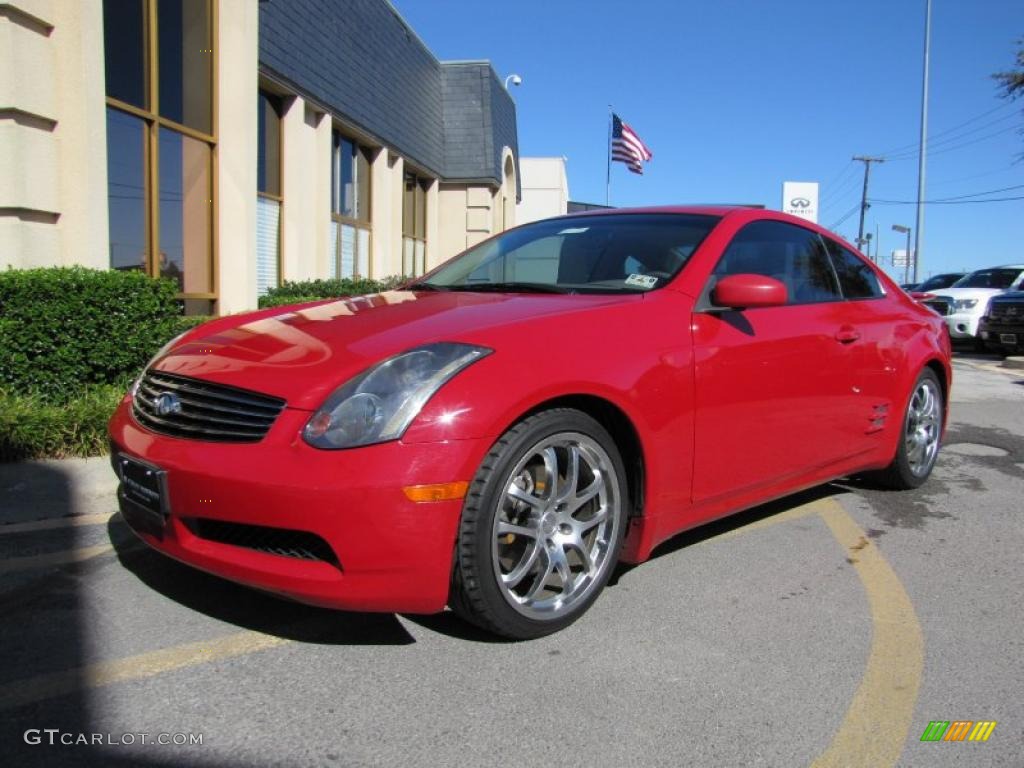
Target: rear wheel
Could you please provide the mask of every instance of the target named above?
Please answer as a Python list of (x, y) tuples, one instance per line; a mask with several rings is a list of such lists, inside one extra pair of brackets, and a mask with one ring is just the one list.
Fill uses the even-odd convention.
[(467, 620), (503, 636), (520, 639), (539, 637), (562, 629), (584, 613), (604, 587), (616, 563), (627, 516), (625, 474), (621, 457), (607, 430), (586, 414), (570, 409), (552, 409), (527, 418), (510, 429), (495, 444), (478, 471), (464, 505), (452, 590), (451, 606)]
[(927, 480), (934, 466), (939, 451), (944, 409), (942, 391), (938, 378), (932, 370), (926, 368), (917, 379), (903, 418), (902, 431), (895, 458), (890, 466), (875, 476), (882, 485), (896, 489), (911, 489), (919, 487)]

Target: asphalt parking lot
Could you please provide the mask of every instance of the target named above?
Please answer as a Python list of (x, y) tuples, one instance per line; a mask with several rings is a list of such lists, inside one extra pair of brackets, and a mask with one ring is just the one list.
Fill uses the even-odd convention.
[[(341, 614), (294, 605), (193, 571), (143, 547), (119, 519), (103, 459), (72, 479), (61, 462), (0, 466), (0, 749), (9, 765), (391, 765), (1014, 766), (1024, 765), (1024, 610), (1021, 605), (1024, 560), (1024, 371), (1003, 371), (993, 357), (960, 356), (956, 365), (950, 429), (933, 478), (916, 492), (879, 492), (855, 480), (824, 486), (684, 535), (662, 547), (653, 560), (637, 568), (622, 568), (592, 611), (566, 631), (532, 643), (499, 643), (446, 614), (431, 617)], [(986, 742), (920, 741), (930, 721), (997, 722)]]

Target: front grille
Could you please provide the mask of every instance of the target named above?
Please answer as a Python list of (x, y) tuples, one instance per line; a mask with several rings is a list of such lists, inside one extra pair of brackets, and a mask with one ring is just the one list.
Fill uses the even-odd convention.
[(924, 301), (922, 303), (932, 309), (940, 315), (946, 316), (952, 313), (953, 301), (950, 297), (938, 296)]
[(1019, 302), (999, 301), (993, 301), (990, 305), (988, 315), (990, 324), (1020, 325), (1024, 323), (1024, 301)]
[(337, 566), (338, 559), (331, 547), (324, 539), (310, 532), (223, 521), (205, 518), (183, 518), (183, 522), (193, 534), (200, 538), (218, 543), (241, 547), (259, 552), (310, 561), (323, 562)]
[(217, 442), (257, 442), (264, 437), (285, 405), (284, 400), (254, 392), (163, 372), (149, 371), (143, 376), (133, 401), (133, 415), (140, 424), (152, 431), (176, 437)]

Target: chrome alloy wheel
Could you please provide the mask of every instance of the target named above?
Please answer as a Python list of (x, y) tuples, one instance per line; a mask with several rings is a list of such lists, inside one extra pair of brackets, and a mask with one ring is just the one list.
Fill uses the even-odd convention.
[(917, 478), (929, 474), (937, 456), (941, 431), (941, 397), (936, 382), (929, 378), (922, 378), (918, 383), (909, 403), (905, 426), (905, 450), (909, 469)]
[(614, 559), (611, 549), (622, 521), (621, 488), (610, 456), (595, 440), (581, 433), (567, 432), (548, 436), (525, 452), (512, 470), (501, 497), (492, 530), (492, 562), (502, 595), (520, 613), (534, 619), (557, 619), (590, 594)]

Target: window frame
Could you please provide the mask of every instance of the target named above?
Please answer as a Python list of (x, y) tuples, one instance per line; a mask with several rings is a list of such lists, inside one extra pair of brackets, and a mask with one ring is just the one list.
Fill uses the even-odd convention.
[[(355, 277), (358, 273), (359, 253), (357, 249), (353, 255), (353, 274), (347, 276), (342, 274), (340, 249), (343, 225), (368, 232), (366, 261), (368, 274), (359, 276), (365, 278), (372, 279), (374, 272), (372, 255), (373, 251), (373, 179), (372, 166), (376, 149), (361, 142), (335, 123), (331, 132), (331, 221), (338, 225), (337, 236), (332, 247), (331, 257), (335, 262), (338, 278)], [(366, 161), (366, 219), (346, 215), (336, 211), (334, 198), (336, 186), (341, 180), (334, 175), (340, 176), (340, 152), (344, 141), (350, 142), (354, 148), (353, 182), (357, 189), (355, 196), (359, 200), (358, 187), (358, 164), (354, 158), (362, 153)], [(341, 190), (338, 186), (338, 198), (340, 202)], [(336, 145), (335, 139), (340, 139)], [(358, 234), (355, 240), (358, 244)]]
[(723, 307), (716, 307), (711, 301), (711, 293), (716, 283), (716, 271), (732, 246), (743, 233), (752, 226), (767, 223), (780, 225), (812, 235), (819, 240), (827, 264), (834, 280), (838, 295), (834, 298), (799, 302), (787, 300), (786, 304), (770, 307), (751, 307), (743, 311), (762, 309), (776, 309), (823, 304), (832, 304), (849, 300), (843, 292), (841, 283), (827, 245), (826, 238), (817, 231), (792, 222), (771, 218), (758, 218), (743, 224), (731, 237), (709, 273), (695, 311), (712, 312), (723, 311)]
[[(829, 260), (835, 274), (843, 301), (868, 301), (884, 299), (887, 295), (884, 283), (869, 261), (851, 249), (844, 246), (834, 238), (819, 233), (819, 237), (823, 240)], [(846, 295), (835, 261), (835, 257), (830, 250), (830, 246), (834, 246), (838, 251), (847, 253), (862, 264), (874, 277), (878, 290), (878, 294), (870, 296), (862, 296), (856, 297)]]
[(219, 69), (218, 34), (219, 0), (206, 0), (207, 25), (210, 44), (210, 87), (211, 133), (205, 133), (159, 115), (159, 40), (157, 0), (143, 0), (143, 58), (146, 108), (142, 108), (107, 95), (104, 75), (105, 106), (140, 118), (144, 124), (145, 167), (143, 180), (146, 215), (145, 223), (147, 251), (144, 273), (153, 278), (160, 278), (160, 196), (159, 139), (161, 130), (170, 130), (206, 144), (209, 149), (209, 278), (211, 290), (204, 292), (179, 291), (176, 295), (177, 300), (206, 300), (212, 302), (216, 313), (220, 270), (219, 259), (218, 177), (217, 158), (218, 115), (219, 98), (217, 73)]
[[(428, 176), (421, 176), (416, 170), (407, 167), (403, 174), (402, 199), (401, 232), (404, 272), (404, 252), (406, 239), (413, 241), (412, 274), (406, 277), (421, 277), (430, 271), (427, 267), (427, 247), (428, 243), (427, 232), (428, 207), (427, 202), (428, 188), (436, 181)], [(411, 179), (413, 184), (412, 195), (412, 215), (411, 232), (406, 232), (406, 201), (408, 192), (407, 187)], [(415, 249), (418, 242), (423, 248), (423, 262), (421, 271), (417, 271)], [(417, 215), (417, 192), (422, 195), (422, 222)], [(422, 224), (422, 236), (418, 235), (416, 231)]]
[[(283, 248), (285, 221), (283, 214), (284, 206), (284, 114), (286, 110), (285, 100), (288, 95), (279, 93), (266, 85), (261, 77), (257, 90), (257, 105), (261, 105), (259, 100), (261, 95), (266, 96), (270, 102), (276, 101), (276, 112), (278, 125), (277, 169), (278, 193), (268, 192), (259, 188), (258, 171), (260, 161), (259, 132), (259, 122), (264, 119), (264, 112), (257, 115), (257, 198), (262, 198), (276, 202), (279, 208), (278, 213), (276, 261), (277, 287), (281, 285), (284, 280), (283, 271)], [(258, 270), (258, 257), (254, 264)], [(258, 236), (256, 246), (258, 255)]]

